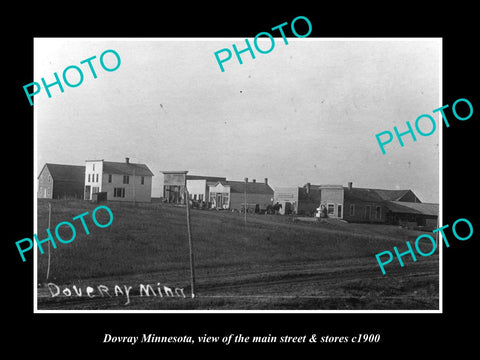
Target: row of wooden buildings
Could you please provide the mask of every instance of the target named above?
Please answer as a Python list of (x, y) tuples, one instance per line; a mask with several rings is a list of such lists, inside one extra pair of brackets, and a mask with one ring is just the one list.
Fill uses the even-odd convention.
[(93, 200), (100, 196), (105, 200), (151, 202), (152, 178), (153, 174), (146, 164), (130, 163), (129, 158), (125, 158), (125, 162), (116, 162), (100, 160), (87, 160), (84, 166), (46, 163), (40, 172), (38, 179), (37, 197), (53, 199), (66, 198), (77, 198), (87, 200)]
[(310, 215), (315, 214), (321, 216), (322, 211), (329, 218), (341, 219), (350, 222), (361, 222), (399, 224), (409, 226), (424, 226), (428, 228), (436, 228), (440, 205), (432, 203), (423, 203), (412, 190), (394, 190), (367, 188), (355, 188), (350, 181), (347, 186), (337, 185), (313, 185), (308, 183), (302, 187), (280, 187), (275, 189), (274, 196), (274, 202), (282, 205), (280, 212)]
[(243, 210), (246, 204), (248, 210), (257, 211), (264, 210), (273, 203), (274, 191), (268, 183), (268, 178), (265, 178), (263, 182), (258, 182), (254, 179), (250, 181), (246, 178), (242, 181), (236, 181), (228, 180), (224, 177), (215, 177), (207, 176), (189, 175), (187, 171), (164, 171), (163, 197), (166, 202), (173, 203), (185, 203), (184, 192), (186, 185), (191, 202), (206, 204), (207, 208), (212, 208), (224, 210)]
[[(363, 188), (355, 188), (351, 182), (346, 186), (338, 185), (315, 185), (308, 183), (302, 186), (271, 188), (266, 177), (263, 181), (250, 180), (246, 178), (242, 181), (232, 181), (222, 177), (191, 175), (186, 171), (162, 171), (164, 179), (162, 199), (169, 203), (186, 204), (185, 185), (189, 193), (190, 201), (203, 207), (227, 210), (243, 210), (246, 203), (249, 210), (262, 213), (268, 207), (276, 205), (281, 214), (314, 215), (354, 222), (383, 223), (422, 226), (434, 228), (437, 224), (439, 209), (438, 204), (422, 203), (412, 190), (394, 190)], [(83, 166), (53, 164), (49, 163), (45, 164), (38, 177), (38, 186), (37, 197), (42, 198), (78, 198), (86, 200), (102, 199), (111, 201), (150, 202), (152, 198), (152, 173), (146, 164), (131, 163), (126, 157), (124, 162), (116, 162), (101, 160), (87, 160)]]

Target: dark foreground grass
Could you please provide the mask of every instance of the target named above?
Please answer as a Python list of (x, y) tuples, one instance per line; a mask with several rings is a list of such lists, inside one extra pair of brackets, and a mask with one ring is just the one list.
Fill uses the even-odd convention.
[[(419, 232), (405, 230), (390, 226), (372, 226), (352, 224), (315, 224), (293, 223), (288, 217), (249, 215), (246, 227), (242, 215), (226, 212), (193, 210), (191, 215), (197, 280), (198, 299), (184, 298), (134, 297), (128, 309), (382, 309), (389, 306), (393, 309), (402, 308), (438, 308), (438, 257), (433, 256), (422, 264), (413, 266), (409, 269), (392, 266), (393, 276), (386, 278), (381, 274), (374, 256), (378, 252), (404, 246), (405, 241), (415, 239)], [(89, 215), (84, 218), (90, 234), (86, 235), (79, 220), (74, 221), (77, 231), (77, 238), (70, 244), (57, 243), (58, 248), (51, 250), (51, 265), (49, 282), (64, 284), (106, 285), (113, 289), (114, 285), (127, 283), (137, 287), (139, 283), (155, 285), (160, 281), (168, 286), (184, 288), (187, 295), (189, 290), (189, 258), (185, 208), (165, 205), (161, 203), (137, 204), (107, 203), (114, 216), (112, 226), (103, 229), (95, 226), (90, 215), (97, 205), (85, 201), (57, 200), (52, 202), (52, 233), (57, 224), (88, 211)], [(77, 299), (59, 296), (55, 298), (43, 298), (38, 302), (49, 308), (79, 308), (83, 309), (126, 308), (121, 298), (111, 297), (106, 301), (90, 300), (85, 297)], [(38, 201), (38, 235), (40, 239), (46, 237), (45, 229), (48, 223), (48, 201)], [(46, 283), (47, 255), (38, 254), (38, 283)], [(107, 223), (107, 213), (100, 210), (97, 214), (99, 223)], [(68, 240), (71, 236), (70, 229), (61, 227), (60, 235)]]

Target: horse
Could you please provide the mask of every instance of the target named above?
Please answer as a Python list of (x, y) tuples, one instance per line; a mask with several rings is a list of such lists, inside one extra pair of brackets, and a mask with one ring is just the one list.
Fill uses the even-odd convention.
[(277, 203), (273, 205), (267, 205), (266, 211), (265, 214), (278, 214), (279, 210), (282, 208), (282, 204)]

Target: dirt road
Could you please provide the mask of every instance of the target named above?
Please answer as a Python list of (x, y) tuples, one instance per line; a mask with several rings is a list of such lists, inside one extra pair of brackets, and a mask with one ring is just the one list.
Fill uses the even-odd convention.
[[(131, 284), (130, 303), (126, 307), (123, 297), (98, 297), (94, 298), (60, 295), (53, 298), (46, 287), (38, 288), (38, 309), (118, 309), (123, 310), (152, 309), (215, 309), (215, 303), (220, 303), (218, 309), (230, 308), (239, 309), (243, 308), (252, 309), (255, 305), (263, 309), (268, 308), (275, 309), (280, 301), (282, 309), (286, 307), (290, 309), (302, 308), (313, 300), (328, 300), (330, 309), (338, 304), (338, 309), (351, 308), (351, 304), (345, 305), (345, 300), (351, 300), (357, 304), (353, 309), (359, 309), (376, 307), (384, 309), (391, 305), (391, 309), (410, 309), (417, 304), (425, 309), (438, 309), (438, 255), (407, 264), (403, 269), (398, 264), (387, 269), (387, 275), (382, 275), (378, 267), (368, 259), (357, 259), (326, 261), (322, 263), (288, 263), (265, 266), (228, 266), (220, 268), (198, 268), (196, 280), (196, 300), (188, 299), (190, 291), (188, 272), (164, 272), (122, 277), (121, 279), (83, 279), (81, 284), (92, 286), (102, 285), (112, 288), (117, 284)], [(170, 298), (155, 296), (140, 296), (139, 284), (152, 284), (152, 288), (164, 279), (170, 279), (168, 285), (174, 283), (183, 288), (187, 298)]]

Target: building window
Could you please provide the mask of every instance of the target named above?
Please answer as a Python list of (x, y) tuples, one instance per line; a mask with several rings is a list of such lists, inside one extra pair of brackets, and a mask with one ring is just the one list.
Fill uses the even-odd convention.
[(145, 177), (143, 176), (141, 176), (141, 185), (145, 185), (144, 184)]
[(108, 182), (111, 183), (112, 181), (112, 174), (109, 174), (108, 177)]
[(96, 182), (100, 181), (99, 180), (99, 175), (97, 172), (96, 177)]
[(355, 216), (355, 204), (351, 204), (350, 207), (350, 216)]
[(48, 182), (51, 182), (52, 180), (52, 179), (51, 175), (48, 175)]
[(327, 207), (327, 214), (330, 215), (334, 215), (334, 204), (328, 204)]
[(124, 198), (125, 196), (125, 188), (114, 188), (114, 197)]
[(49, 188), (47, 188), (47, 195), (51, 195), (51, 189)]
[(88, 182), (90, 182), (90, 174), (88, 174)]
[(228, 193), (224, 193), (223, 195), (222, 193), (222, 199), (223, 205), (228, 206), (229, 202), (229, 195)]
[(92, 194), (100, 192), (99, 191), (99, 187), (93, 187), (92, 190)]
[(95, 171), (95, 165), (93, 162), (92, 166), (92, 170)]
[(199, 201), (203, 201), (203, 194), (199, 194)]
[(378, 206), (376, 208), (376, 219), (379, 220), (381, 219), (381, 208), (382, 207)]
[(129, 184), (129, 177), (128, 175), (124, 175), (123, 178), (123, 184)]

